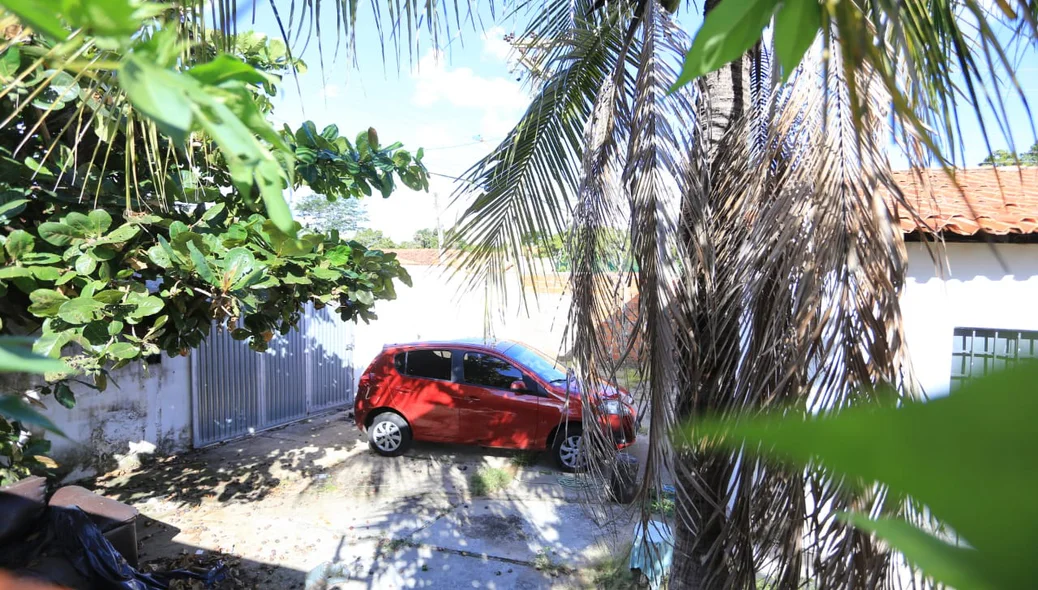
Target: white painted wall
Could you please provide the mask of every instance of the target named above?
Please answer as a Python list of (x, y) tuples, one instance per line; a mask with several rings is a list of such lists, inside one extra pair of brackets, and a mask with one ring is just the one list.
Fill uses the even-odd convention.
[[(947, 265), (946, 277), (939, 277), (930, 255), (923, 244), (909, 243), (909, 274), (902, 300), (902, 308), (908, 345), (917, 377), (926, 392), (932, 396), (948, 392), (950, 382), (954, 329), (958, 327), (1027, 330), (1038, 330), (1038, 244), (1013, 244), (951, 243), (944, 246)], [(996, 257), (996, 251), (1008, 268), (1003, 270)]]
[[(404, 266), (412, 278), (413, 287), (398, 285), (396, 301), (378, 301), (375, 311), (380, 318), (366, 326), (362, 321), (357, 325), (354, 354), (355, 384), (359, 381), (360, 375), (386, 344), (430, 340), (469, 338), (481, 338), (485, 336), (486, 299), (484, 291), (466, 291), (463, 278), (451, 278), (449, 270), (433, 266)], [(518, 292), (509, 292), (508, 305), (491, 313), (491, 334), (497, 338), (523, 341), (552, 354), (559, 353), (570, 301), (569, 295), (555, 292), (540, 292), (536, 298), (528, 291), (528, 310), (520, 308)], [(517, 278), (509, 277), (509, 284), (518, 285)]]
[[(1038, 244), (949, 243), (944, 246), (946, 276), (941, 278), (924, 244), (908, 243), (909, 274), (901, 301), (907, 340), (917, 377), (929, 395), (943, 394), (949, 389), (954, 329), (958, 327), (1038, 330)], [(449, 281), (442, 267), (408, 266), (415, 286), (398, 288), (398, 300), (380, 303), (375, 307), (380, 319), (369, 325), (359, 324), (356, 333), (355, 368), (358, 377), (385, 344), (421, 340), (481, 337), (484, 333), (485, 300), (482, 292), (460, 292), (461, 280)], [(506, 311), (494, 314), (492, 321), (494, 336), (524, 341), (552, 353), (559, 352), (570, 302), (568, 294), (542, 292), (536, 301), (531, 298), (529, 316), (519, 308), (517, 294), (513, 292)], [(1008, 266), (1008, 272), (1002, 269), (991, 248)]]
[[(171, 358), (163, 356), (161, 363), (148, 365), (146, 370), (137, 362), (112, 373), (106, 391), (100, 392), (78, 384), (73, 386), (76, 404), (72, 409), (63, 408), (51, 396), (44, 399), (48, 409), (44, 412), (67, 435), (67, 439), (52, 434), (46, 435), (52, 442), (52, 455), (64, 471), (71, 470), (78, 476), (90, 475), (97, 464), (111, 467), (113, 461), (118, 461), (135, 451), (154, 449), (160, 452), (172, 452), (190, 448), (191, 438), (190, 373), (189, 359), (184, 357)], [(21, 389), (30, 389), (38, 378), (27, 378), (15, 384)]]

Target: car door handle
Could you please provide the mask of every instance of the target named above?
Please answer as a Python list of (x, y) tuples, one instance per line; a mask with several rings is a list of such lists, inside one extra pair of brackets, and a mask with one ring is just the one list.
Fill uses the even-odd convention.
[(464, 397), (465, 401), (480, 401), (481, 398), (477, 396), (466, 396)]

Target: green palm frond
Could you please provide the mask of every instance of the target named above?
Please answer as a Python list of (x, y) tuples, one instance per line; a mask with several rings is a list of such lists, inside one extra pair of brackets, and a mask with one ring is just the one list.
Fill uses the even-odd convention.
[[(566, 228), (581, 173), (581, 160), (584, 155), (583, 138), (599, 90), (616, 70), (624, 25), (617, 17), (598, 21), (580, 20), (577, 28), (556, 40), (548, 52), (553, 73), (545, 82), (518, 124), (490, 154), (475, 164), (464, 176), (467, 181), (455, 197), (456, 202), (476, 196), (458, 221), (456, 235), (469, 245), (456, 256), (460, 266), (475, 270), (468, 279), (470, 286), (481, 286), (489, 281), (503, 291), (503, 271), (516, 262), (521, 277), (530, 270), (526, 261), (533, 260), (533, 249), (527, 237), (535, 234), (543, 236), (561, 235)], [(551, 13), (551, 18), (566, 20), (569, 13)]]

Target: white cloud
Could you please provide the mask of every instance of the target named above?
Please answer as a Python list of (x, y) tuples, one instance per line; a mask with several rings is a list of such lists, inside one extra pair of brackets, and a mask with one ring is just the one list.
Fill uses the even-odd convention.
[(320, 90), (319, 95), (323, 98), (337, 98), (341, 96), (342, 88), (337, 84), (327, 84)]
[(501, 26), (496, 26), (486, 31), (482, 36), (483, 44), (483, 55), (492, 58), (503, 61), (507, 61), (510, 57), (512, 52), (512, 45), (504, 40), (505, 31)]
[(418, 70), (414, 76), (416, 87), (412, 102), (417, 106), (431, 106), (443, 101), (456, 107), (485, 109), (490, 108), (512, 110), (523, 109), (530, 100), (523, 92), (519, 82), (501, 77), (482, 77), (467, 67), (447, 68), (442, 52), (430, 51), (419, 61)]

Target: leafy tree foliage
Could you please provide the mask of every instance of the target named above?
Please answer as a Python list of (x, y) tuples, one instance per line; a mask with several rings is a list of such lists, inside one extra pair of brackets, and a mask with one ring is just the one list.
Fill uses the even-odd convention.
[(416, 231), (412, 239), (399, 244), (399, 248), (412, 249), (433, 249), (439, 247), (438, 231), (434, 228), (426, 228)]
[(1032, 145), (1028, 151), (1018, 155), (1005, 149), (999, 149), (979, 163), (980, 166), (1034, 166), (1038, 165), (1038, 142)]
[[(376, 300), (395, 298), (396, 281), (411, 284), (395, 257), (340, 238), (336, 230), (319, 233), (292, 222), (281, 194), (289, 184), (345, 200), (375, 192), (388, 197), (400, 182), (416, 190), (429, 185), (420, 150), (413, 156), (398, 144), (382, 147), (373, 128), (349, 140), (335, 126), (274, 130), (266, 119), (283, 73), (305, 65), (289, 58), (283, 43), (255, 34), (209, 39), (186, 52), (166, 20), (166, 5), (145, 5), (155, 18), (128, 9), (126, 19), (86, 23), (98, 37), (69, 57), (60, 32), (43, 21), (31, 21), (33, 32), (5, 20), (8, 42), (0, 56), (0, 120), (6, 122), (0, 137), (0, 330), (6, 334), (39, 334), (33, 350), (48, 357), (64, 356), (69, 370), (52, 366), (42, 393), (69, 408), (76, 402), (68, 380), (73, 375), (102, 391), (111, 370), (154, 354), (186, 354), (206, 338), (214, 322), (225, 324), (235, 338), (247, 340), (254, 350), (263, 351), (274, 334), (287, 332), (298, 322), (305, 306), (334, 304), (343, 320), (374, 320)], [(4, 412), (0, 416), (0, 479), (14, 479), (46, 466), (47, 442), (23, 435), (29, 414)], [(67, 58), (81, 71), (48, 69), (55, 56)], [(121, 15), (117, 5), (105, 14)]]
[(354, 232), (361, 228), (368, 220), (367, 212), (359, 200), (350, 198), (333, 200), (321, 195), (314, 194), (304, 197), (294, 208), (300, 222), (309, 227), (322, 230), (336, 230), (340, 232)]
[(389, 249), (398, 248), (397, 244), (390, 238), (384, 235), (383, 231), (367, 228), (362, 228), (354, 235), (354, 241), (368, 248), (375, 249)]

